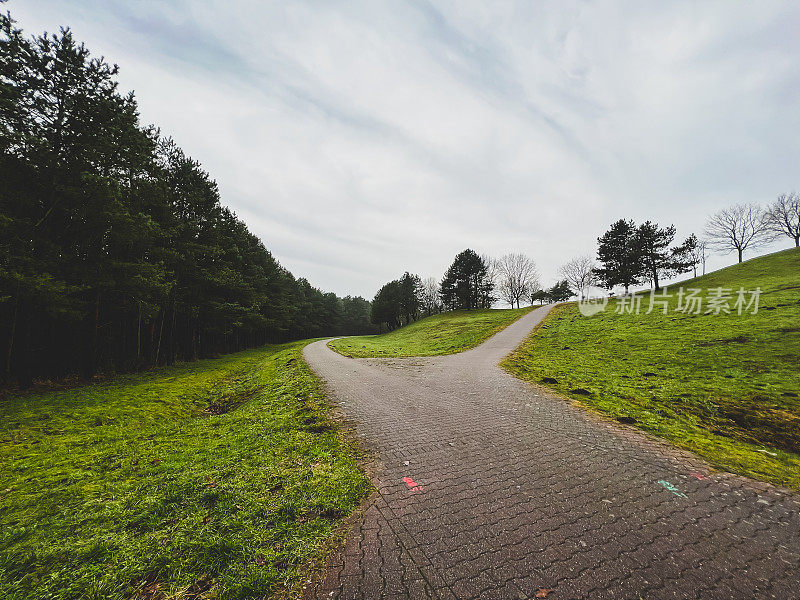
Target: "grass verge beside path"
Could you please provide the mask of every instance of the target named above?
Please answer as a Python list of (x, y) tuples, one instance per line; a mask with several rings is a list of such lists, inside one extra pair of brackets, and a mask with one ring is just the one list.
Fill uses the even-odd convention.
[[(750, 290), (761, 287), (760, 308), (757, 314), (686, 314), (675, 311), (677, 300), (674, 296), (666, 316), (658, 309), (646, 315), (650, 294), (644, 294), (642, 314), (615, 314), (619, 302), (613, 299), (603, 313), (590, 317), (581, 316), (575, 303), (556, 307), (523, 346), (503, 362), (503, 366), (519, 377), (540, 384), (545, 376), (558, 381), (551, 388), (621, 421), (635, 419), (637, 426), (697, 453), (719, 467), (800, 490), (800, 251), (794, 249), (751, 260), (680, 284), (685, 288), (726, 288)], [(677, 285), (668, 290), (677, 295)]]
[(463, 310), (449, 312), (421, 319), (413, 323), (385, 334), (342, 338), (329, 342), (329, 346), (342, 355), (357, 358), (382, 357), (431, 356), (458, 353), (475, 347), (531, 310), (531, 306), (520, 309), (507, 309)]
[(320, 557), (326, 542), (371, 487), (359, 466), (357, 451), (347, 444), (326, 414), (324, 398), (300, 354), (306, 341), (249, 351), (68, 390), (10, 397), (0, 402), (0, 457), (0, 597), (20, 600), (90, 598), (261, 598), (298, 588), (305, 567)]

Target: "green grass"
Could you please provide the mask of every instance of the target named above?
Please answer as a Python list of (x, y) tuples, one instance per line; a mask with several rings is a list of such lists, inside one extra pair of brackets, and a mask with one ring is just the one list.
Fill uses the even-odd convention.
[(378, 335), (341, 338), (330, 342), (329, 346), (339, 353), (353, 358), (380, 357), (428, 356), (451, 354), (461, 352), (478, 345), (526, 313), (530, 308), (520, 309), (493, 309), (449, 312), (424, 318), (389, 333)]
[(107, 382), (69, 390), (9, 397), (0, 404), (2, 473), (0, 477), (0, 597), (5, 599), (134, 598), (259, 598), (296, 592), (308, 567), (320, 558), (340, 523), (369, 491), (370, 483), (358, 464), (359, 453), (344, 441), (337, 427), (326, 417), (326, 405), (317, 383), (300, 356), (304, 342), (260, 349), (136, 375), (117, 377)]
[[(800, 490), (800, 292), (800, 250), (794, 249), (751, 260), (680, 284), (685, 288), (729, 288), (762, 289), (758, 314), (689, 315), (674, 311), (678, 299), (673, 297), (666, 316), (658, 309), (650, 314), (615, 314), (619, 301), (612, 300), (605, 311), (591, 317), (581, 316), (575, 303), (558, 306), (526, 342), (502, 364), (515, 375), (539, 384), (545, 376), (558, 380), (550, 387), (612, 417), (634, 417), (637, 426), (693, 451), (719, 467)], [(591, 393), (587, 396), (571, 392), (579, 387)], [(649, 292), (641, 300), (645, 311), (649, 303)], [(668, 290), (676, 295), (678, 285)]]

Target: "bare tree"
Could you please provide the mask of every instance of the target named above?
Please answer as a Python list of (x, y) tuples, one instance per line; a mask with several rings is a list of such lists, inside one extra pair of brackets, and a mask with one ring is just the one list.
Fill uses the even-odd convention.
[(779, 235), (785, 235), (793, 239), (795, 243), (795, 247), (800, 247), (800, 196), (795, 193), (779, 195), (776, 201), (767, 208), (766, 215), (767, 225), (771, 231)]
[(498, 300), (494, 293), (498, 290), (499, 268), (498, 260), (486, 254), (481, 254), (480, 257), (486, 266), (487, 270), (484, 280), (486, 288), (489, 291), (485, 293), (482, 306), (489, 309), (493, 303)]
[(425, 315), (428, 316), (441, 312), (441, 305), (439, 297), (439, 282), (433, 277), (427, 277), (422, 283), (420, 295), (421, 307)]
[(702, 239), (698, 239), (693, 247), (689, 250), (688, 255), (693, 271), (693, 276), (697, 278), (697, 269), (698, 265), (702, 265), (702, 274), (705, 275), (707, 254), (707, 241)]
[(592, 256), (588, 255), (582, 255), (572, 259), (560, 267), (559, 272), (569, 283), (572, 288), (577, 291), (580, 299), (582, 299), (586, 296), (588, 289), (595, 281), (595, 277), (594, 270), (596, 265)]
[(538, 273), (534, 261), (522, 254), (516, 253), (511, 253), (503, 256), (496, 261), (496, 265), (498, 280), (498, 288), (501, 298), (513, 307), (515, 303), (518, 309), (520, 306), (520, 300), (529, 296), (531, 291), (538, 286)]
[(487, 254), (481, 254), (480, 257), (483, 260), (487, 267), (487, 271), (486, 278), (489, 282), (496, 286), (498, 282), (499, 268), (498, 264), (498, 260), (492, 257)]
[(764, 212), (755, 204), (738, 204), (721, 210), (709, 218), (705, 230), (708, 246), (718, 250), (723, 253), (728, 253), (734, 250), (738, 252), (738, 262), (742, 262), (743, 253), (747, 248), (754, 249), (771, 241), (774, 237), (768, 227)]

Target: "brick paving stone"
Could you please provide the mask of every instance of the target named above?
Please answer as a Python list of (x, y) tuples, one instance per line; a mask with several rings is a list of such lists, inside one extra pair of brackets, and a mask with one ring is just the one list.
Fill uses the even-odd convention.
[[(355, 427), (355, 433), (376, 458), (376, 492), (356, 518), (344, 544), (305, 590), (305, 598), (512, 598), (533, 598), (541, 588), (555, 589), (547, 598), (760, 598), (800, 600), (800, 495), (727, 473), (716, 473), (697, 457), (643, 433), (587, 413), (549, 391), (518, 380), (496, 365), (527, 336), (549, 309), (545, 307), (533, 311), (474, 350), (447, 357), (395, 359), (351, 359), (335, 354), (322, 341), (307, 346), (304, 354), (312, 369), (325, 381), (329, 397)], [(683, 495), (677, 495), (658, 482), (668, 482)], [(411, 488), (402, 478), (409, 477), (421, 487)], [(689, 473), (703, 473), (708, 479), (698, 480)]]

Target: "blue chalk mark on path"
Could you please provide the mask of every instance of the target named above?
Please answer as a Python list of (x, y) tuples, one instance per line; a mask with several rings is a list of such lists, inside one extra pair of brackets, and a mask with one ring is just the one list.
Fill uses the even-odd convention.
[(664, 480), (659, 480), (657, 483), (663, 486), (663, 487), (679, 497), (685, 498), (688, 496), (683, 493), (675, 486), (669, 482)]

